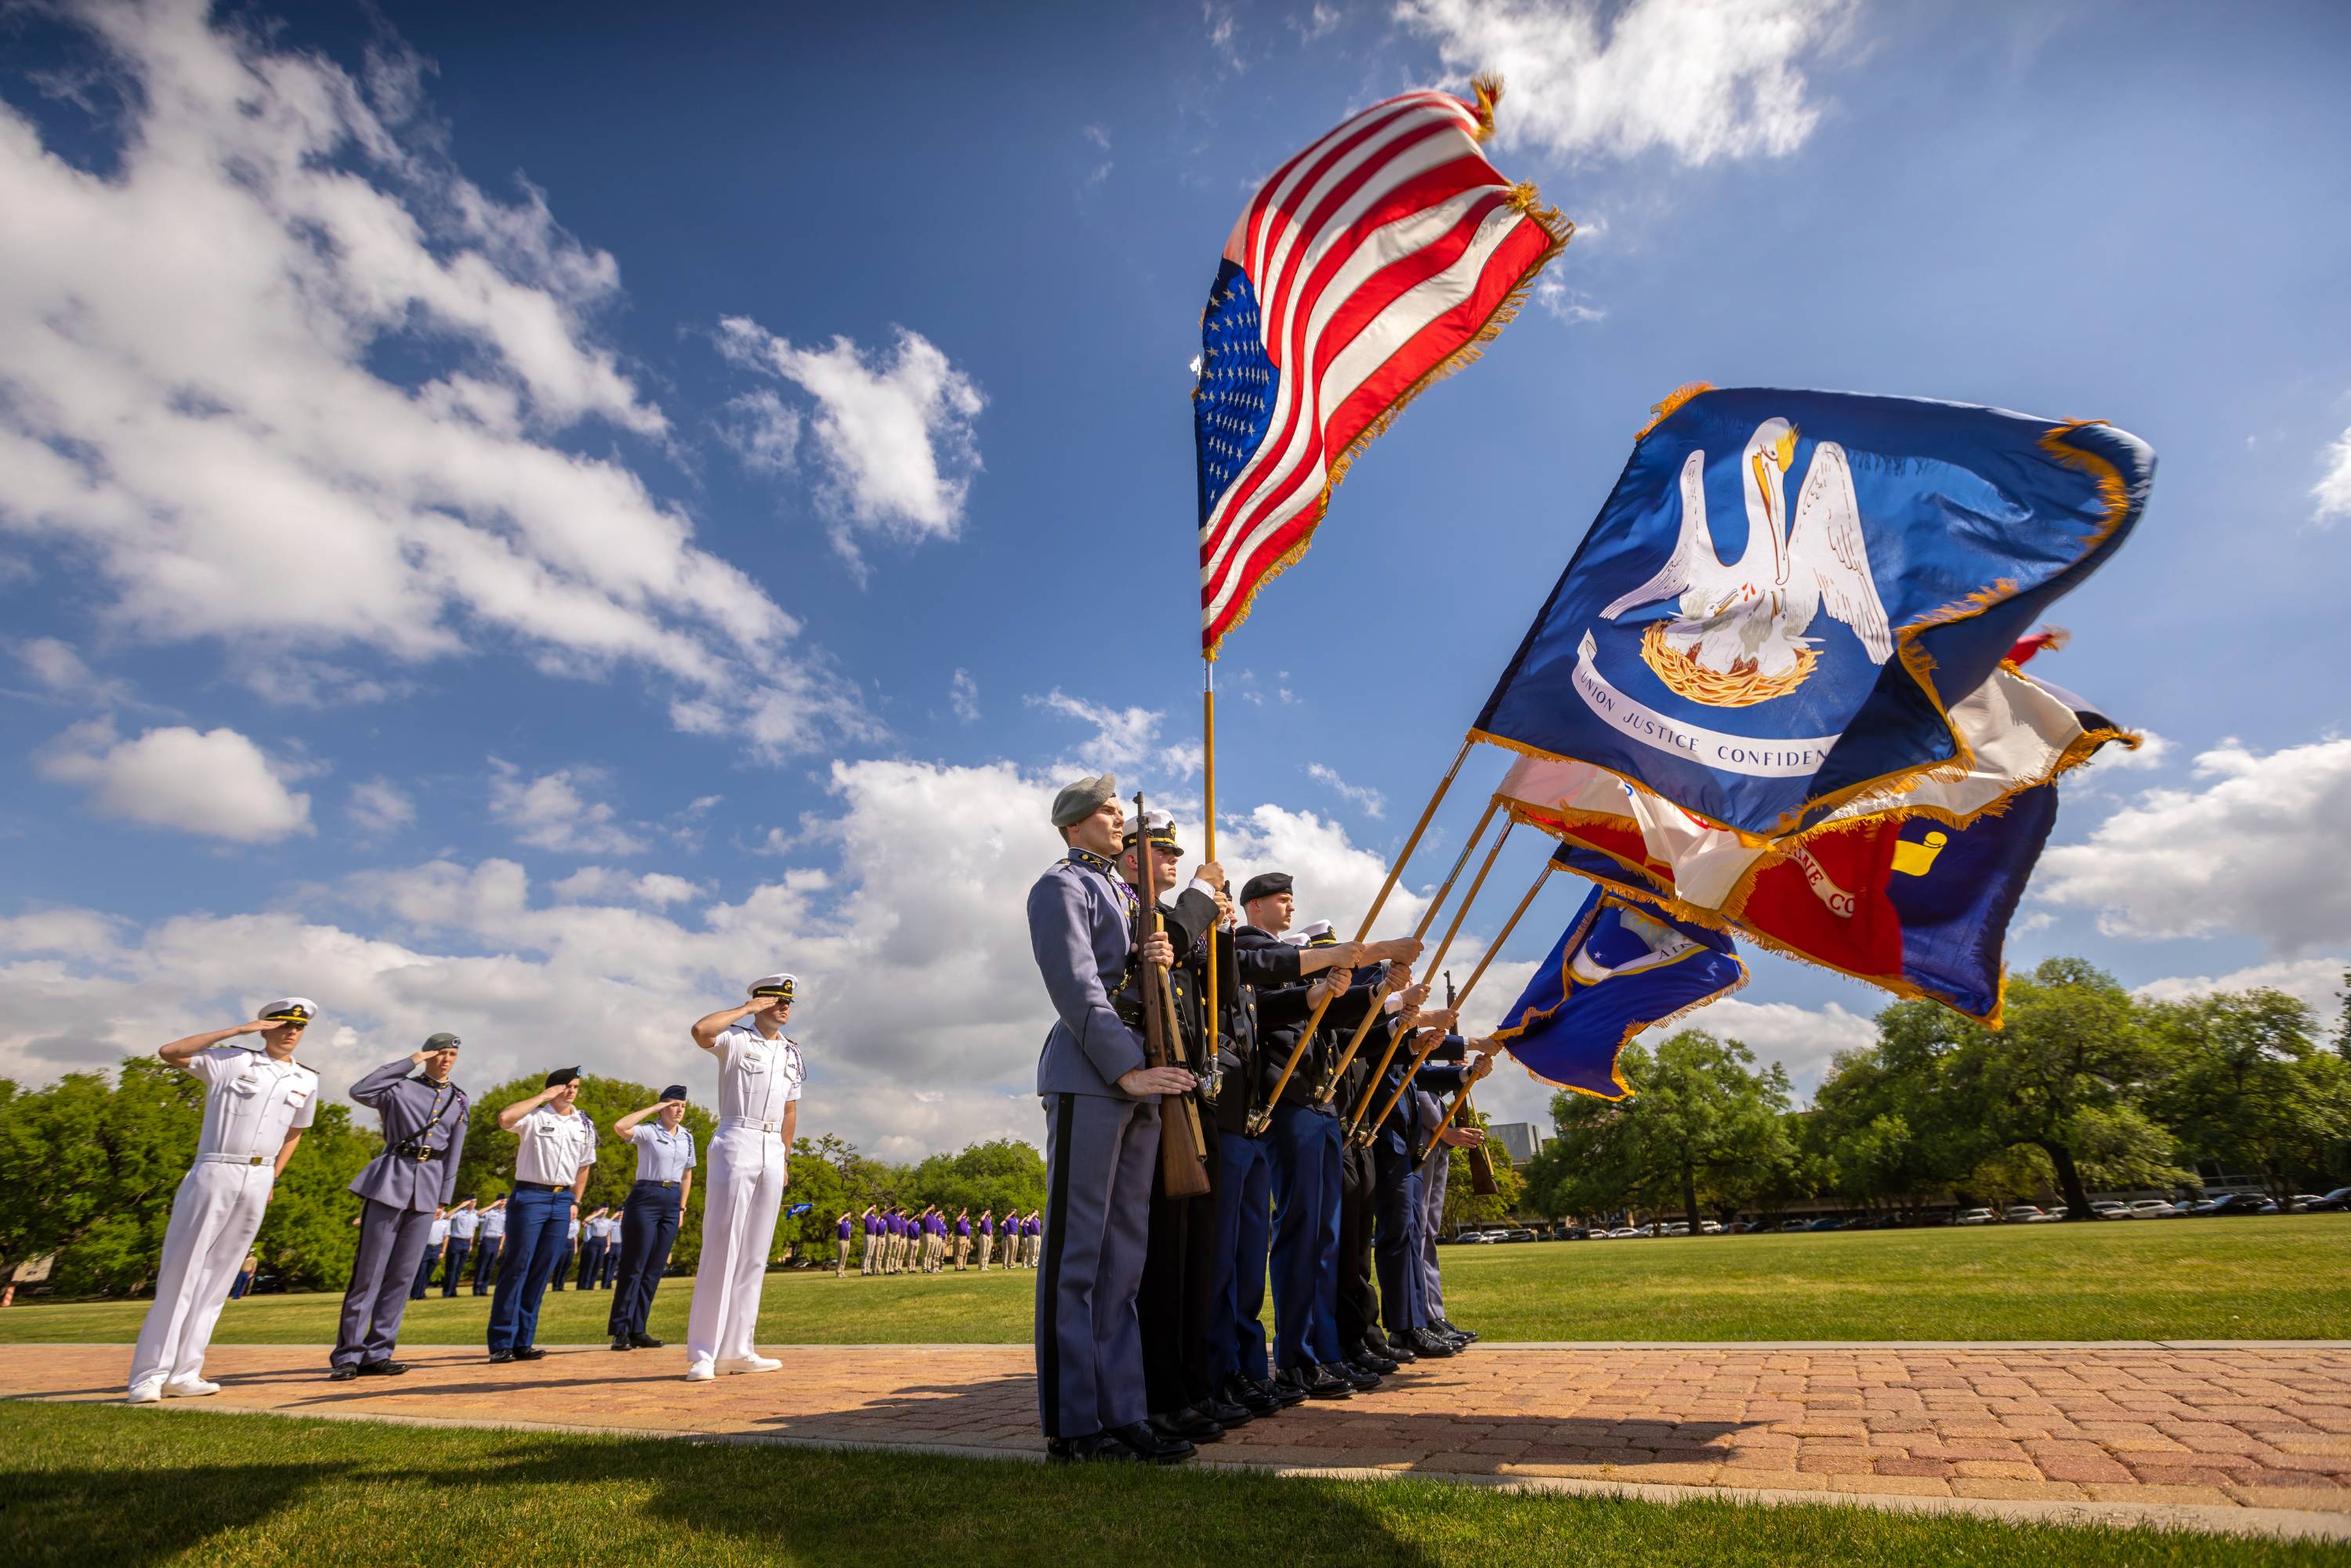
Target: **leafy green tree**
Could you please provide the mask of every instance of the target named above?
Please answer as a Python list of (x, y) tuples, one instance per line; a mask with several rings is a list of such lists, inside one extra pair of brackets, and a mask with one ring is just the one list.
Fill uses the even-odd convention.
[[(1485, 1145), (1497, 1190), (1492, 1196), (1476, 1193), (1469, 1155), (1466, 1148), (1453, 1148), (1449, 1154), (1445, 1208), (1440, 1223), (1444, 1234), (1454, 1235), (1461, 1228), (1498, 1224), (1523, 1208), (1533, 1218), (1549, 1218), (1531, 1204), (1526, 1175), (1514, 1167), (1507, 1149), (1490, 1139)], [(1484, 1113), (1474, 1110), (1474, 1103), (1466, 1115), (1480, 1130), (1491, 1126)]]
[(1790, 1086), (1777, 1063), (1759, 1071), (1747, 1047), (1695, 1029), (1676, 1032), (1655, 1049), (1629, 1045), (1619, 1058), (1619, 1071), (1635, 1092), (1627, 1102), (1609, 1102), (1562, 1091), (1552, 1103), (1556, 1134), (1529, 1167), (1534, 1200), (1544, 1212), (1594, 1215), (1637, 1205), (1664, 1211), (1677, 1204), (1695, 1236), (1702, 1224), (1701, 1194), (1729, 1211), (1764, 1189), (1795, 1155), (1787, 1122)]
[(2148, 1098), (2155, 1110), (2190, 1150), (2259, 1174), (2271, 1194), (2283, 1203), (2305, 1182), (2324, 1179), (2339, 1145), (2351, 1134), (2351, 1062), (2318, 1048), (2312, 1012), (2303, 1002), (2273, 989), (2262, 988), (2156, 1005), (2146, 1011), (2159, 1060)]
[(194, 1078), (151, 1058), (126, 1059), (112, 1082), (99, 1073), (74, 1073), (44, 1089), (11, 1098), (6, 1137), (0, 1146), (0, 1176), (18, 1214), (8, 1262), (55, 1252), (54, 1285), (63, 1293), (127, 1295), (141, 1288), (153, 1274), (174, 1194), (194, 1152), (202, 1118), (203, 1089)]
[(382, 1146), (379, 1134), (354, 1125), (354, 1118), (368, 1114), (340, 1103), (320, 1104), (296, 1153), (274, 1186), (269, 1206), (255, 1245), (263, 1266), (285, 1288), (302, 1290), (342, 1290), (349, 1281), (359, 1235), (350, 1222), (361, 1207), (361, 1200), (348, 1190), (350, 1183)]

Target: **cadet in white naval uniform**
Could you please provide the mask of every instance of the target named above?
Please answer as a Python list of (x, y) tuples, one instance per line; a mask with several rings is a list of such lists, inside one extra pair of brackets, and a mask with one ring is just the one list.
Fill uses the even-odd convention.
[[(217, 1393), (219, 1386), (200, 1377), (208, 1342), (237, 1272), (260, 1228), (276, 1176), (282, 1171), (315, 1115), (319, 1079), (291, 1058), (317, 1006), (305, 998), (285, 998), (267, 1006), (256, 1021), (182, 1039), (160, 1048), (160, 1059), (195, 1076), (205, 1087), (204, 1109), (196, 1157), (176, 1192), (162, 1249), (155, 1296), (135, 1346), (128, 1398), (132, 1404)], [(223, 1043), (237, 1035), (260, 1033), (264, 1049), (257, 1052)]]
[(782, 1363), (757, 1354), (753, 1338), (767, 1263), (788, 1175), (788, 1152), (794, 1134), (804, 1070), (798, 1046), (780, 1033), (795, 998), (796, 977), (778, 973), (753, 982), (748, 1004), (710, 1014), (692, 1026), (695, 1041), (719, 1060), (719, 1122), (709, 1143), (702, 1248), (689, 1316), (687, 1380), (709, 1381), (716, 1373), (773, 1372)]

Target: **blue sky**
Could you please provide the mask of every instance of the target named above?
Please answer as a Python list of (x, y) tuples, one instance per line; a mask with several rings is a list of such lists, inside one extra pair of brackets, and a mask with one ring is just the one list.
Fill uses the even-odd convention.
[[(1258, 177), (1354, 107), (1492, 65), (1510, 78), (1494, 158), (1581, 225), (1536, 300), (1479, 365), (1420, 400), (1353, 470), (1308, 559), (1269, 589), (1220, 664), (1219, 803), (1236, 871), (1284, 862), (1327, 891), (1308, 912), (1350, 920), (1614, 476), (1649, 404), (1684, 381), (1922, 394), (2121, 423), (2159, 453), (2155, 499), (2131, 544), (2055, 615), (2077, 634), (2050, 673), (2161, 742), (2074, 783), (2010, 956), (2082, 952), (2145, 987), (2251, 974), (2326, 1003), (2351, 941), (2351, 897), (2331, 883), (2351, 843), (2340, 586), (2351, 558), (2351, 197), (2342, 7), (2043, 5), (1946, 11), (1808, 0), (1609, 7), (1411, 0), (1397, 5), (852, 8), (551, 6), (130, 7), (7, 19), (0, 202), (32, 219), (0, 235), (0, 1071), (37, 1081), (308, 989), (345, 1032), (312, 1051), (343, 1082), (437, 1027), (467, 1032), (474, 1079), (575, 1060), (655, 1082), (693, 1068), (684, 1026), (774, 964), (814, 979), (801, 1023), (833, 1102), (809, 1120), (901, 1155), (1034, 1127), (1022, 1086), (1044, 1023), (1018, 901), (1053, 848), (1038, 802), (1071, 767), (1110, 767), (1198, 815), (1188, 358), (1222, 237)], [(1767, 958), (1721, 1021), (1809, 1082), (1881, 998), (1852, 982)], [(1440, 873), (1503, 759), (1477, 759), (1416, 872)], [(1489, 987), (1503, 991), (1557, 933), (1531, 919)], [(1520, 1079), (1494, 1108), (1533, 1112), (1541, 1096)]]

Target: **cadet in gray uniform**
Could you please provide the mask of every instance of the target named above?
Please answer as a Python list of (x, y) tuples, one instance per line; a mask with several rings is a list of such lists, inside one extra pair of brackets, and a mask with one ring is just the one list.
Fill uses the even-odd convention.
[[(348, 1189), (364, 1199), (359, 1249), (342, 1305), (337, 1344), (330, 1356), (331, 1378), (343, 1381), (360, 1375), (398, 1375), (408, 1368), (392, 1358), (402, 1319), (439, 1209), (452, 1198), (467, 1126), (469, 1097), (449, 1079), (459, 1053), (459, 1037), (444, 1032), (430, 1036), (422, 1050), (373, 1070), (352, 1085), (349, 1096), (381, 1117), (385, 1148), (352, 1180)], [(444, 1293), (454, 1293), (455, 1268)]]
[(1057, 1017), (1040, 1054), (1037, 1084), (1047, 1115), (1048, 1197), (1035, 1320), (1040, 1412), (1050, 1460), (1175, 1462), (1192, 1455), (1192, 1444), (1158, 1434), (1148, 1425), (1135, 1303), (1144, 1262), (1149, 1197), (1158, 1151), (1160, 1094), (1189, 1092), (1194, 1077), (1182, 1068), (1146, 1066), (1143, 1040), (1118, 1017), (1108, 997), (1133, 960), (1173, 966), (1173, 946), (1164, 936), (1151, 936), (1140, 954), (1133, 951), (1134, 895), (1114, 869), (1125, 823), (1113, 777), (1106, 774), (1068, 786), (1056, 798), (1050, 817), (1070, 849), (1032, 887), (1027, 903), (1032, 949)]

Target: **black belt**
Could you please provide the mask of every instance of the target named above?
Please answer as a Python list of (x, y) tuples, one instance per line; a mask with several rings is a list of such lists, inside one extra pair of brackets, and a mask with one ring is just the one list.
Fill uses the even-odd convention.
[(664, 1188), (674, 1188), (680, 1186), (680, 1180), (657, 1180), (653, 1178), (637, 1178), (633, 1185), (637, 1186), (655, 1186)]
[(555, 1184), (524, 1181), (517, 1181), (515, 1185), (517, 1188), (551, 1192), (568, 1192), (572, 1190), (570, 1184)]
[(445, 1156), (446, 1150), (435, 1148), (422, 1148), (404, 1147), (392, 1152), (397, 1158), (424, 1163)]

